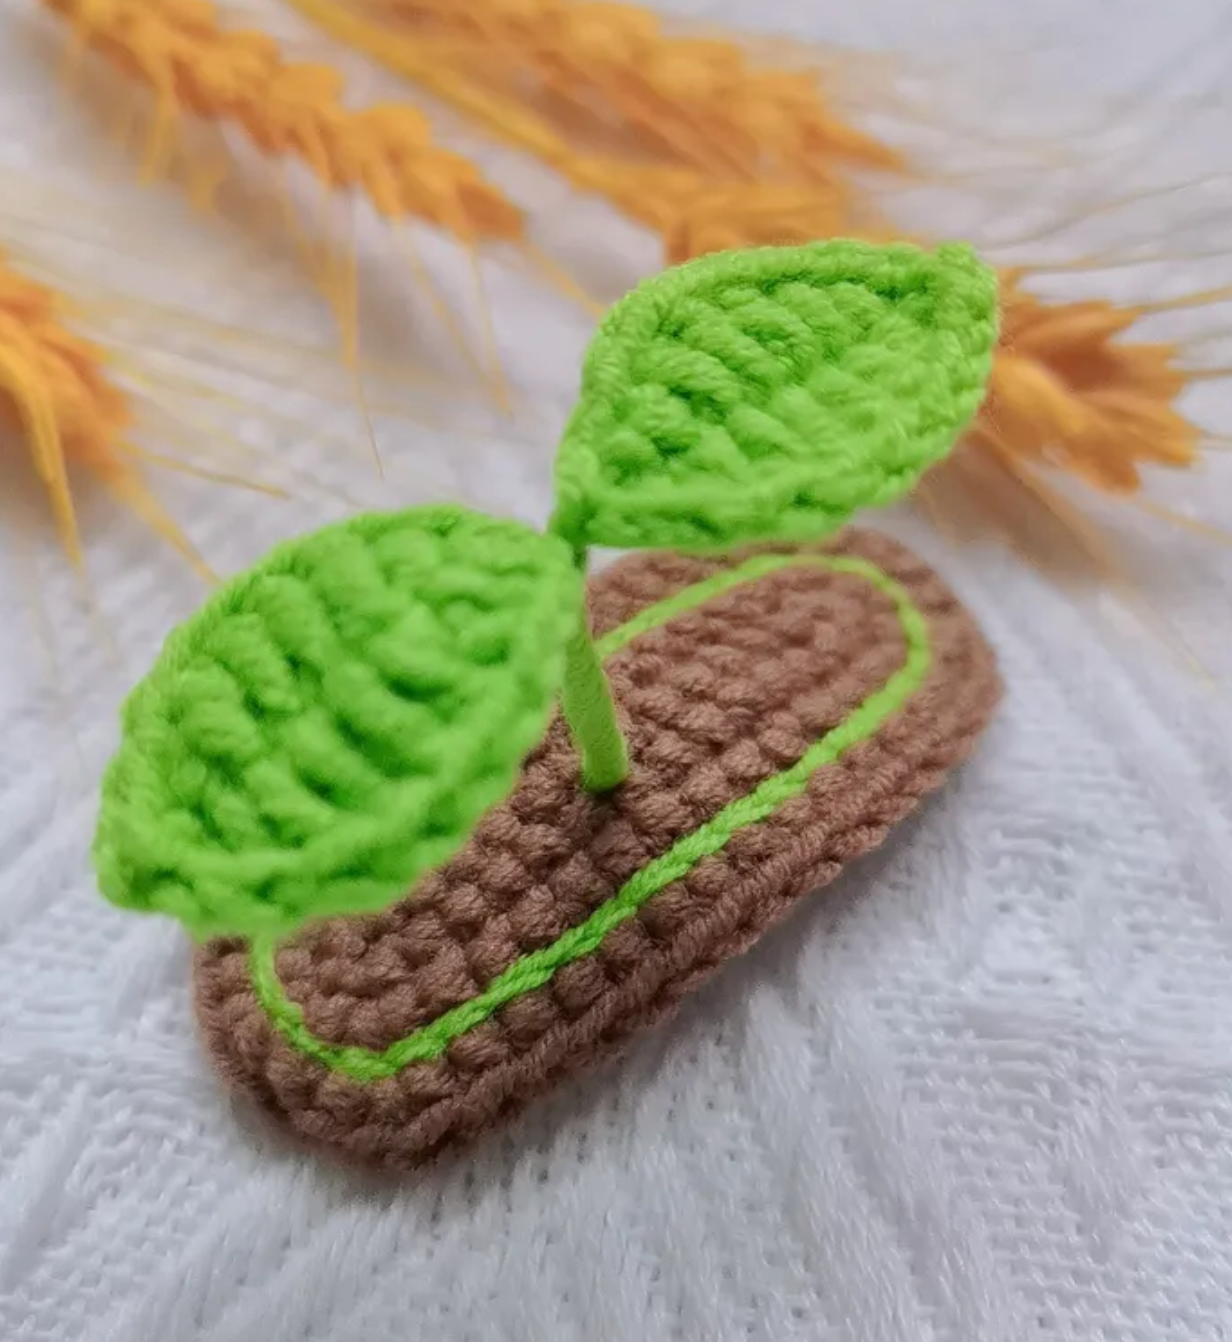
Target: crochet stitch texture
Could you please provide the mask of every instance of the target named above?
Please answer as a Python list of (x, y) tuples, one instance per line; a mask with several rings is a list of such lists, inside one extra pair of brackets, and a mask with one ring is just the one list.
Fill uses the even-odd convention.
[(201, 938), (240, 926), (277, 935), (312, 915), (355, 913), (380, 909), (420, 874), (451, 856), (484, 812), (510, 790), (522, 758), (544, 731), (563, 667), (563, 645), (581, 600), (581, 578), (564, 543), (517, 525), (446, 507), (402, 513), (365, 515), (277, 548), (265, 561), (217, 593), (198, 617), (171, 636), (155, 669), (125, 705), (123, 744), (105, 779), (95, 857), (103, 892), (118, 905), (173, 914)]
[(576, 758), (559, 721), (532, 754), (508, 800), (490, 811), (464, 848), (400, 901), (374, 917), (323, 920), (278, 946), (215, 940), (198, 953), (197, 1010), (213, 1059), (223, 1074), (294, 1131), (362, 1159), (406, 1167), (471, 1140), (570, 1073), (594, 1064), (673, 1010), (683, 997), (861, 854), (872, 848), (971, 751), (997, 701), (1000, 687), (991, 652), (953, 594), (927, 565), (885, 536), (852, 528), (828, 545), (769, 556), (688, 557), (664, 552), (628, 557), (590, 581), (590, 610), (627, 723), (634, 769), (627, 784), (603, 797), (579, 789)]
[(614, 308), (589, 349), (579, 404), (562, 442), (556, 473), (558, 505), (553, 527), (578, 545), (712, 549), (766, 538), (806, 541), (833, 531), (859, 509), (889, 503), (910, 489), (921, 472), (947, 452), (980, 406), (990, 369), (997, 324), (995, 275), (966, 247), (949, 244), (929, 253), (904, 244), (885, 247), (843, 240), (790, 249), (768, 248), (704, 257), (651, 279)]

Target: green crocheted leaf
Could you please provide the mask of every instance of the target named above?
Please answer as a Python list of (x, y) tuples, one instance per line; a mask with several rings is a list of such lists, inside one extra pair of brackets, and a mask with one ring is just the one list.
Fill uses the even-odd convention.
[(648, 280), (611, 311), (591, 346), (584, 369), (580, 401), (565, 434), (557, 464), (557, 509), (552, 529), (576, 546), (704, 549), (744, 542), (811, 539), (843, 524), (859, 508), (890, 502), (909, 489), (923, 471), (945, 454), (980, 407), (997, 332), (996, 278), (968, 248), (949, 244), (929, 253), (910, 246), (836, 241), (795, 248), (769, 248), (711, 255)]
[(158, 663), (125, 704), (122, 744), (106, 775), (94, 855), (103, 893), (118, 905), (174, 915), (197, 936), (283, 934), (311, 917), (376, 911), (457, 850), (485, 811), (509, 793), (523, 757), (545, 730), (582, 600), (581, 575), (562, 540), (455, 508), (366, 515), (279, 547), (260, 564), (217, 592), (202, 610), (169, 638)]

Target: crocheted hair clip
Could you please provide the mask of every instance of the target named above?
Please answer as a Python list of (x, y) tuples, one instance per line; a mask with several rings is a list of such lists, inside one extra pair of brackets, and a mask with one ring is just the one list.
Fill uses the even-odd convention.
[[(300, 1133), (363, 1157), (408, 1166), (473, 1136), (573, 1069), (611, 1052), (883, 836), (970, 751), (1000, 692), (992, 655), (972, 622), (934, 572), (888, 537), (841, 527), (857, 509), (894, 500), (949, 449), (981, 404), (996, 334), (995, 277), (967, 250), (839, 242), (708, 256), (648, 281), (612, 310), (592, 344), (556, 469), (557, 509), (545, 533), (455, 507), (361, 516), (282, 546), (220, 591), (176, 633), (123, 709), (123, 742), (105, 778), (95, 857), (103, 893), (120, 906), (174, 915), (199, 939), (195, 995), (206, 1042), (222, 1073)], [(586, 582), (591, 546), (639, 551)]]

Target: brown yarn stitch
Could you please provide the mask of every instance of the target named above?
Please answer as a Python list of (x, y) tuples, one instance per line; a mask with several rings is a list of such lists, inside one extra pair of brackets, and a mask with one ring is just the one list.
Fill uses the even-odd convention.
[[(616, 794), (599, 799), (580, 790), (576, 760), (559, 721), (531, 757), (511, 798), (488, 815), (461, 854), (404, 900), (379, 916), (318, 924), (276, 954), (277, 976), (318, 1040), (381, 1050), (476, 995), (521, 956), (548, 945), (581, 922), (647, 863), (763, 781), (789, 767), (901, 667), (907, 647), (891, 599), (859, 577), (799, 565), (745, 583), (635, 640), (606, 663), (630, 741), (634, 773)], [(247, 947), (236, 941), (215, 942), (200, 951), (196, 970), (197, 1008), (206, 1041), (223, 1075), (304, 1136), (388, 1165), (409, 1166), (471, 1138), (565, 1075), (612, 1052), (637, 1030), (658, 1020), (723, 961), (745, 949), (804, 894), (832, 880), (846, 863), (866, 852), (971, 750), (1001, 692), (992, 654), (971, 620), (934, 572), (897, 543), (873, 532), (851, 530), (815, 550), (861, 556), (903, 585), (927, 620), (932, 660), (923, 686), (874, 734), (813, 775), (803, 794), (730, 840), (608, 934), (599, 947), (454, 1040), (438, 1060), (410, 1063), (391, 1077), (360, 1082), (298, 1051), (273, 1023), (253, 991)], [(595, 633), (607, 632), (650, 605), (737, 562), (654, 552), (626, 558), (590, 583)]]

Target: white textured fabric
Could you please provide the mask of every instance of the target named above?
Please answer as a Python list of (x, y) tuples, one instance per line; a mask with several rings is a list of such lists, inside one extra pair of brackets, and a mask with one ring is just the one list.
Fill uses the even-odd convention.
[[(1009, 697), (979, 756), (934, 804), (613, 1067), (571, 1085), (468, 1157), (408, 1180), (363, 1178), (285, 1145), (223, 1097), (192, 1034), (185, 944), (175, 929), (115, 913), (95, 897), (87, 860), (98, 771), (112, 742), (118, 697), (199, 590), (186, 572), (106, 504), (84, 509), (101, 617), (94, 619), (52, 549), (31, 488), (25, 510), (5, 507), (0, 571), (5, 623), (0, 699), (0, 1338), (25, 1342), (506, 1342), (797, 1339), (861, 1342), (1022, 1342), (1026, 1339), (1206, 1342), (1232, 1338), (1232, 783), (1228, 552), (1155, 522), (1136, 527), (1144, 600), (1167, 616), (1173, 638), (1094, 598), (1069, 598), (995, 547), (958, 553), (910, 517), (888, 521), (943, 569), (972, 603), (1003, 658)], [(944, 88), (951, 164), (1016, 156), (1026, 187), (983, 192), (988, 237), (1036, 232), (1038, 251), (1065, 202), (1088, 205), (1157, 180), (1228, 172), (1232, 151), (1227, 0), (911, 4), (731, 0), (708, 14), (853, 43), (913, 47), (935, 81), (916, 80), (916, 97), (935, 109)], [(528, 411), (511, 430), (443, 404), (427, 429), (377, 415), (390, 480), (376, 482), (360, 449), (303, 448), (326, 429), (363, 444), (343, 378), (325, 403), (328, 359), (246, 390), (261, 406), (242, 427), (274, 480), (303, 467), (290, 503), (169, 481), (169, 496), (213, 564), (234, 569), (275, 538), (340, 512), (339, 484), (368, 500), (450, 495), (531, 518), (545, 516), (551, 445), (571, 392), (586, 319), (508, 269), (489, 269), (504, 360)], [(122, 152), (53, 86), (29, 3), (0, 2), (0, 241), (53, 252), (86, 234), (102, 246), (74, 254), (74, 273), (122, 290), (133, 259), (160, 302), (322, 341), (329, 325), (292, 271), (256, 259), (238, 226), (192, 219), (170, 188), (137, 195)], [(505, 180), (550, 205), (542, 233), (621, 285), (654, 259), (646, 238), (496, 156)], [(1149, 197), (1137, 218), (1179, 252), (1176, 211), (1226, 248), (1231, 197), (1225, 175), (1172, 201)], [(389, 361), (422, 362), (443, 341), (429, 314), (410, 332), (395, 295), (365, 329)], [(1227, 525), (1229, 471), (1214, 468), (1167, 491)], [(1191, 260), (1132, 274), (1159, 293), (1232, 278), (1213, 261)], [(1212, 382), (1194, 408), (1227, 430), (1232, 418)], [(1215, 679), (1209, 682), (1172, 655), (1180, 637)], [(1055, 165), (1063, 152), (1091, 165), (1075, 173)], [(231, 333), (231, 362), (257, 357)], [(386, 276), (407, 267), (376, 249)]]

